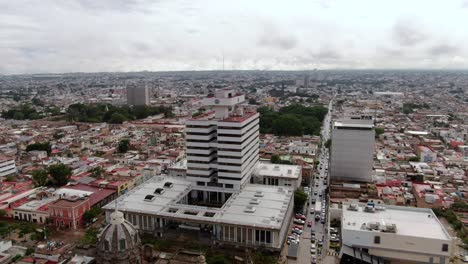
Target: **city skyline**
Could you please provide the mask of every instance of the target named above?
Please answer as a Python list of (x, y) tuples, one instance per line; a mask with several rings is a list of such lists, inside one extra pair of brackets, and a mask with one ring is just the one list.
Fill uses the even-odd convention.
[(448, 2), (433, 1), (298, 1), (283, 3), (276, 1), (241, 1), (221, 3), (214, 1), (202, 1), (195, 3), (184, 1), (95, 1), (78, 0), (64, 2), (44, 1), (39, 5), (31, 5), (31, 1), (0, 2), (0, 25), (3, 30), (0, 53), (0, 74), (61, 73), (72, 72), (169, 71), (204, 70), (222, 70), (224, 57), (225, 70), (294, 70), (331, 69), (468, 69), (467, 49), (462, 46), (468, 39), (468, 33), (464, 28), (468, 21), (468, 1), (456, 0)]

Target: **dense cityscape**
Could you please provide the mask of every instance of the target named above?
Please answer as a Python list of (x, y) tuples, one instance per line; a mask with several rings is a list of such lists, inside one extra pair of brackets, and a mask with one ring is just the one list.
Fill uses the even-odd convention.
[(0, 263), (331, 263), (460, 263), (468, 261), (468, 207), (467, 203), (468, 139), (468, 76), (465, 71), (447, 70), (319, 70), (301, 71), (216, 71), (29, 74), (0, 76)]

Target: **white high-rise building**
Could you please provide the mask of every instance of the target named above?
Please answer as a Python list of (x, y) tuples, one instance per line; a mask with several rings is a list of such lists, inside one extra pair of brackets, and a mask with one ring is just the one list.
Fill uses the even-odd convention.
[(331, 157), (330, 175), (332, 180), (338, 180), (362, 182), (372, 182), (373, 156), (375, 136), (374, 126), (372, 120), (356, 119), (350, 119), (348, 120), (341, 120), (334, 123), (332, 134)]
[(127, 104), (130, 105), (149, 105), (150, 103), (150, 95), (149, 88), (144, 84), (128, 84), (126, 90), (127, 88)]
[(247, 111), (242, 105), (245, 101), (245, 95), (230, 89), (216, 91), (215, 95), (205, 98), (203, 102), (205, 106), (210, 106), (215, 110), (192, 119), (187, 122), (187, 179), (192, 181), (199, 186), (221, 187), (228, 189), (239, 189), (248, 181), (253, 170), (258, 161), (259, 141), (259, 114), (255, 111)]

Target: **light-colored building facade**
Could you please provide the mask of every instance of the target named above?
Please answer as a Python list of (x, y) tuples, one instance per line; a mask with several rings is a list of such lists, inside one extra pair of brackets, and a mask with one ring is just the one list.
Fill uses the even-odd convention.
[(14, 158), (4, 157), (5, 156), (0, 156), (0, 177), (4, 177), (9, 175), (14, 174), (18, 171), (17, 170)]
[(215, 110), (187, 121), (186, 135), (187, 145), (187, 179), (201, 186), (207, 186), (238, 190), (247, 183), (252, 172), (259, 159), (259, 113), (245, 110), (242, 105), (245, 101), (245, 96), (230, 89), (216, 91), (215, 95), (204, 99), (204, 105), (211, 107)]
[(342, 245), (341, 256), (361, 259), (366, 262), (371, 263), (448, 263), (452, 254), (452, 239), (431, 209), (396, 206), (378, 206), (372, 203), (366, 204), (343, 204), (342, 213)]
[[(245, 96), (230, 89), (223, 89), (204, 99), (204, 105), (214, 110), (187, 121), (186, 138), (187, 142), (187, 173), (185, 177), (156, 176), (124, 194), (115, 201), (103, 207), (108, 221), (116, 208), (124, 214), (125, 219), (134, 225), (140, 231), (163, 237), (179, 234), (184, 231), (195, 232), (201, 237), (208, 238), (209, 244), (231, 245), (255, 248), (259, 247), (275, 251), (281, 250), (286, 238), (294, 204), (294, 188), (287, 186), (272, 186), (249, 183), (259, 158), (259, 113), (244, 109)], [(301, 172), (290, 169), (295, 178)], [(174, 234), (174, 228), (178, 229)]]
[(331, 155), (330, 162), (331, 163), (330, 170), (331, 180), (337, 180), (363, 182), (371, 182), (373, 171), (373, 156), (375, 136), (374, 126), (372, 120), (358, 119), (351, 119), (347, 120), (336, 121), (333, 126), (332, 135)]
[(251, 182), (253, 183), (260, 184), (278, 186), (292, 187), (296, 189), (300, 187), (302, 180), (302, 175), (301, 166), (293, 165), (275, 164), (263, 163), (259, 163), (256, 167), (253, 173)]
[(149, 88), (144, 84), (130, 84), (126, 86), (127, 94), (127, 104), (136, 106), (141, 105), (149, 105), (150, 103), (150, 95)]

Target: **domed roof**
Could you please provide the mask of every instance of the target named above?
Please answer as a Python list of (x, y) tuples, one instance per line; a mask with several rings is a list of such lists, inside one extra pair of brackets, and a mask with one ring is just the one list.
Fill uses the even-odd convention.
[(124, 214), (121, 212), (116, 210), (110, 214), (110, 222), (102, 231), (99, 236), (98, 249), (108, 253), (128, 252), (129, 250), (140, 246), (140, 239), (137, 231), (135, 227), (129, 222), (124, 218)]

